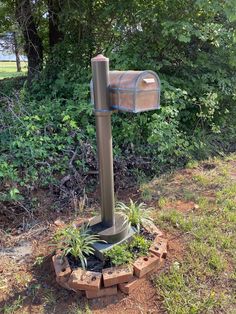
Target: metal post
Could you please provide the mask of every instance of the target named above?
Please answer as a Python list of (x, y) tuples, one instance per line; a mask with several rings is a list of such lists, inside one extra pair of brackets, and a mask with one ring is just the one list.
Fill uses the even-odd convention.
[(115, 225), (114, 208), (114, 190), (113, 167), (112, 139), (111, 122), (111, 112), (109, 106), (109, 94), (108, 90), (109, 86), (109, 59), (101, 55), (99, 55), (91, 60), (92, 67), (94, 98), (96, 122), (96, 132), (98, 153), (99, 167), (100, 195), (101, 193), (101, 214), (102, 224), (107, 227), (111, 227)]
[(104, 57), (103, 55), (99, 55), (91, 60), (92, 68), (93, 95), (95, 107), (97, 144), (98, 151), (100, 188), (101, 200), (101, 215), (93, 218), (90, 222), (90, 226), (93, 233), (98, 234), (100, 238), (106, 241), (106, 244), (97, 243), (93, 245), (95, 252), (99, 258), (102, 258), (102, 252), (110, 247), (114, 244), (125, 240), (132, 236), (133, 232), (124, 216), (119, 213), (114, 213), (114, 189), (113, 166), (112, 140), (111, 121), (111, 114), (112, 112), (109, 105), (109, 59)]

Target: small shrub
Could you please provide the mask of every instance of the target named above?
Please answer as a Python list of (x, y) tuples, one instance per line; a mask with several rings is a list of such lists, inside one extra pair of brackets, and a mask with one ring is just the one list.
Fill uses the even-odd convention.
[(134, 259), (140, 256), (144, 256), (148, 254), (148, 251), (151, 244), (151, 241), (145, 239), (143, 236), (139, 235), (135, 235), (130, 243), (126, 243), (119, 245), (114, 246), (113, 248), (109, 250), (105, 253), (105, 257), (110, 260), (111, 264), (115, 266), (117, 266), (131, 263)]
[(129, 245), (129, 248), (132, 253), (136, 256), (144, 256), (148, 254), (148, 251), (151, 244), (151, 241), (147, 240), (142, 236), (138, 235), (135, 235), (133, 238), (133, 239)]
[(105, 257), (109, 259), (112, 265), (117, 266), (125, 264), (128, 264), (133, 261), (132, 260), (133, 258), (131, 252), (130, 252), (127, 244), (120, 244), (122, 245), (117, 245), (112, 248), (105, 253)]

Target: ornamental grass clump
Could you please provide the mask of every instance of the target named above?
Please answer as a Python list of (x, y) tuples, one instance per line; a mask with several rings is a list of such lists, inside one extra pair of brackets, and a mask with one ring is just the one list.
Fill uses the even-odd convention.
[(55, 239), (57, 243), (57, 248), (61, 250), (64, 257), (65, 256), (70, 255), (76, 259), (79, 259), (82, 267), (84, 270), (87, 266), (87, 257), (94, 254), (94, 249), (92, 246), (95, 242), (100, 241), (99, 236), (97, 235), (90, 234), (90, 230), (88, 225), (84, 225), (80, 228), (76, 228), (75, 226), (70, 226), (60, 231), (56, 234)]
[(128, 221), (131, 225), (131, 226), (135, 228), (138, 233), (140, 232), (140, 229), (143, 223), (149, 223), (153, 220), (150, 217), (150, 212), (151, 208), (147, 209), (145, 203), (143, 203), (137, 204), (137, 202), (133, 202), (130, 198), (130, 203), (131, 204), (127, 205), (121, 202), (118, 202), (116, 208), (118, 211), (125, 215)]

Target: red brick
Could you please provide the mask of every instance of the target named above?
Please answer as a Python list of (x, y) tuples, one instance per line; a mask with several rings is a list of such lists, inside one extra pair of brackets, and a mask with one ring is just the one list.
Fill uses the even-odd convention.
[(86, 297), (89, 299), (97, 298), (102, 297), (114, 295), (118, 294), (117, 293), (117, 285), (113, 286), (105, 288), (101, 288), (100, 290), (96, 291), (90, 290), (86, 290)]
[(82, 269), (83, 268), (79, 268), (75, 270), (74, 270), (70, 276), (68, 283), (69, 286), (73, 289), (77, 291), (78, 290), (91, 290), (98, 291), (100, 288), (101, 284), (102, 274), (98, 272), (87, 271)]
[(64, 221), (60, 220), (62, 219), (58, 219), (54, 221), (54, 224), (58, 227), (64, 227), (65, 225)]
[(72, 271), (69, 264), (67, 257), (63, 257), (62, 255), (54, 255), (52, 258), (54, 269), (57, 277), (60, 278), (61, 281), (67, 281)]
[(162, 231), (158, 229), (152, 221), (147, 221), (149, 222), (144, 222), (142, 223), (145, 230), (152, 234), (159, 236), (163, 236), (163, 235)]
[(128, 294), (129, 294), (134, 291), (136, 287), (137, 288), (140, 283), (140, 280), (142, 280), (136, 277), (133, 277), (133, 278), (130, 282), (126, 283), (122, 283), (118, 284), (118, 287), (123, 293)]
[(83, 296), (84, 295), (84, 291), (80, 290), (76, 289), (78, 290), (73, 289), (68, 283), (68, 279), (67, 281), (62, 280), (58, 277), (56, 277), (56, 282), (62, 287), (68, 290), (71, 290), (77, 293), (77, 295)]
[(134, 274), (139, 278), (143, 277), (145, 275), (149, 272), (153, 270), (158, 264), (160, 259), (156, 256), (153, 254), (151, 253), (146, 256), (142, 257), (140, 257), (133, 263), (134, 269)]
[(168, 243), (167, 239), (162, 238), (160, 237), (156, 237), (153, 244), (151, 246), (149, 250), (152, 253), (161, 258), (166, 258), (167, 254), (167, 243)]
[(75, 226), (78, 228), (82, 226), (83, 225), (87, 225), (85, 224), (89, 223), (89, 219), (87, 218), (78, 218), (76, 222), (75, 221)]
[(130, 281), (133, 277), (133, 267), (130, 265), (123, 265), (123, 266), (107, 268), (102, 270), (103, 276), (104, 287), (108, 287), (121, 283)]

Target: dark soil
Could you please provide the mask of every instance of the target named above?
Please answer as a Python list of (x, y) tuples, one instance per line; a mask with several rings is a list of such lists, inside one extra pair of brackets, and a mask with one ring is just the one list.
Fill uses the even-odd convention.
[(147, 240), (152, 241), (155, 239), (156, 235), (153, 234), (148, 232), (146, 229), (142, 228), (141, 227), (140, 234), (142, 236)]
[[(101, 272), (102, 272), (103, 269), (115, 266), (116, 265), (113, 265), (109, 257), (106, 260), (102, 261), (95, 256), (91, 255), (87, 257), (87, 265), (86, 270), (90, 271)], [(70, 266), (73, 270), (82, 267), (80, 260), (74, 257), (70, 254), (67, 256)], [(147, 240), (152, 241), (155, 239), (155, 235), (152, 234), (147, 231), (143, 228), (141, 228), (140, 233), (140, 235), (144, 237)], [(140, 250), (138, 247), (133, 247), (131, 253), (135, 255), (135, 256), (139, 256)]]
[[(86, 270), (98, 272), (102, 272), (102, 269), (107, 268), (111, 266), (111, 263), (108, 261), (102, 261), (95, 256), (94, 255), (90, 255), (87, 259), (87, 265)], [(79, 259), (77, 259), (70, 255), (67, 256), (70, 265), (73, 270), (82, 267), (82, 265)]]

